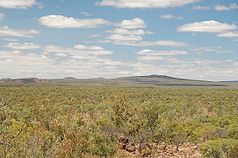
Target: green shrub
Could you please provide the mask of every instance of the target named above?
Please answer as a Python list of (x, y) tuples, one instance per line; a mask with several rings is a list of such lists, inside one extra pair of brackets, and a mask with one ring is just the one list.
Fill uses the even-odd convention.
[(238, 156), (236, 151), (238, 143), (238, 140), (230, 139), (219, 139), (215, 140), (209, 140), (201, 144), (200, 148), (202, 153), (204, 157), (209, 158), (232, 158), (229, 156)]

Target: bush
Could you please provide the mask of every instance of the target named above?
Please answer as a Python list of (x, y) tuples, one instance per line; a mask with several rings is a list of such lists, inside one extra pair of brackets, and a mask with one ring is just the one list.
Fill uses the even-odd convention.
[(201, 144), (200, 148), (202, 153), (205, 158), (230, 158), (237, 157), (238, 150), (236, 150), (238, 145), (238, 140), (230, 139), (218, 139), (216, 140), (209, 140)]

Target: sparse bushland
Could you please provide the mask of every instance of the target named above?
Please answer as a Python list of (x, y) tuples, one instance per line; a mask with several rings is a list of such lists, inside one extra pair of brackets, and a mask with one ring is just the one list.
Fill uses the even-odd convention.
[(6, 158), (17, 157), (57, 157), (61, 158), (74, 157), (109, 157), (118, 156), (125, 157), (124, 152), (118, 148), (118, 141), (122, 136), (128, 139), (128, 143), (139, 145), (139, 155), (142, 156), (146, 153), (152, 154), (157, 151), (146, 151), (142, 148), (143, 144), (161, 144), (161, 143), (177, 145), (189, 142), (199, 145), (203, 157), (222, 158), (234, 158), (238, 156), (238, 89), (206, 88), (179, 88), (131, 87), (109, 86), (2, 86), (0, 90), (0, 157)]

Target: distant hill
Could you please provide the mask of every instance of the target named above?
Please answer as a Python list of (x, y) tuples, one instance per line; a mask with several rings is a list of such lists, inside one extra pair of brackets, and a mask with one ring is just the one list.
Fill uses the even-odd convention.
[(84, 79), (77, 79), (72, 77), (68, 77), (60, 79), (44, 79), (32, 78), (12, 79), (8, 78), (6, 79), (2, 79), (0, 80), (0, 84), (4, 85), (9, 84), (19, 85), (32, 84), (67, 84), (65, 85), (74, 84), (86, 84), (113, 85), (134, 85), (155, 86), (221, 86), (238, 85), (238, 81), (224, 81), (218, 82), (199, 80), (185, 79), (172, 77), (164, 75), (151, 75), (147, 76), (139, 76), (123, 77), (111, 79), (100, 78)]
[(238, 83), (238, 81), (221, 81), (221, 83)]
[(2, 79), (0, 80), (0, 84), (37, 84), (49, 82), (50, 80), (45, 79), (31, 78), (14, 79), (13, 79), (7, 78), (6, 79)]
[(225, 86), (227, 85), (218, 82), (206, 81), (200, 80), (196, 80), (177, 78), (164, 75), (150, 75), (148, 76), (139, 76), (125, 77), (113, 79), (111, 80), (115, 82), (115, 83), (134, 84), (143, 85), (168, 86)]

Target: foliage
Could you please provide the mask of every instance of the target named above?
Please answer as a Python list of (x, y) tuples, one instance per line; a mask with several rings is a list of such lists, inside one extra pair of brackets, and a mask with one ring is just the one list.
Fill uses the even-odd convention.
[(236, 149), (237, 149), (238, 144), (238, 140), (228, 139), (218, 139), (216, 140), (209, 140), (201, 144), (201, 150), (204, 156), (210, 158), (233, 158), (237, 157), (237, 153), (238, 153)]
[(174, 144), (178, 144), (186, 142), (201, 144), (201, 150), (205, 157), (237, 157), (238, 123), (238, 89), (205, 88), (153, 87), (131, 87), (109, 86), (53, 86), (40, 85), (36, 86), (0, 86), (0, 157), (57, 157), (61, 158), (74, 157), (112, 157), (120, 152), (117, 146), (118, 139), (122, 136), (128, 137), (130, 142), (139, 143), (159, 143), (164, 142)]

